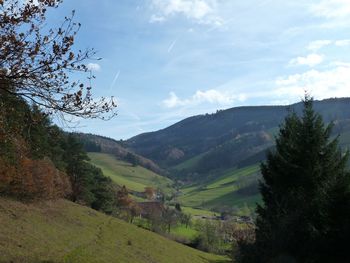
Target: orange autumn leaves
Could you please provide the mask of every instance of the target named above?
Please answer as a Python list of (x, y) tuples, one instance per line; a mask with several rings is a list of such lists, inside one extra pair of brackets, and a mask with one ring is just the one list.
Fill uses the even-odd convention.
[(71, 187), (69, 179), (66, 174), (56, 169), (53, 163), (48, 159), (38, 160), (34, 160), (24, 157), (16, 165), (12, 165), (0, 158), (0, 192), (4, 192), (9, 195), (19, 197), (23, 199), (54, 199), (68, 196), (71, 192)]

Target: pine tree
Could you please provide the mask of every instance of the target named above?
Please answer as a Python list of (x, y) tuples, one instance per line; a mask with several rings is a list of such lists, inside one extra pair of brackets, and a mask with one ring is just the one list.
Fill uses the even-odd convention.
[(320, 115), (314, 112), (312, 99), (306, 96), (302, 116), (292, 113), (287, 117), (276, 140), (276, 150), (268, 154), (266, 163), (261, 164), (263, 179), (260, 183), (260, 190), (264, 204), (257, 207), (257, 218), (256, 241), (251, 248), (242, 246), (242, 262), (350, 262), (350, 256), (346, 254), (346, 240), (350, 236), (349, 226), (350, 218), (349, 214), (350, 206), (350, 177), (346, 167), (349, 153), (343, 154), (338, 145), (338, 139), (330, 139), (332, 125), (325, 126)]

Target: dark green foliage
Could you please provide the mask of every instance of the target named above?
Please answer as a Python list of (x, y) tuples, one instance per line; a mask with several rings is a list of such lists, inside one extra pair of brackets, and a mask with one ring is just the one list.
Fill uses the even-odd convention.
[(346, 248), (350, 234), (349, 228), (350, 216), (350, 176), (346, 168), (349, 153), (343, 154), (339, 148), (337, 139), (330, 140), (331, 125), (325, 126), (320, 115), (316, 114), (313, 109), (313, 100), (306, 97), (304, 103), (303, 117), (299, 117), (294, 113), (289, 114), (281, 128), (276, 143), (276, 150), (268, 154), (266, 163), (261, 165), (263, 180), (260, 184), (260, 189), (263, 199), (263, 205), (259, 205), (257, 209), (257, 221), (256, 240), (255, 244), (241, 244), (241, 262), (350, 262), (350, 256)]
[(180, 212), (181, 212), (182, 208), (181, 210), (181, 206), (180, 203), (176, 203), (175, 205), (175, 209)]
[(82, 198), (87, 202), (90, 207), (97, 210), (102, 211), (108, 214), (111, 214), (115, 208), (116, 204), (115, 191), (116, 191), (112, 182), (110, 178), (104, 176), (101, 169), (97, 168), (89, 163), (85, 163), (84, 171), (84, 175), (86, 178), (84, 181)]
[[(200, 173), (204, 173), (207, 171), (211, 171), (221, 169), (228, 169), (240, 165), (241, 162), (245, 161), (248, 157), (252, 157), (257, 154), (261, 152), (268, 147), (272, 145), (272, 143), (269, 138), (268, 135), (264, 136), (266, 134), (262, 132), (256, 133), (255, 132), (240, 136), (239, 136), (220, 145), (213, 149), (207, 153), (199, 160), (197, 164), (192, 167), (193, 171)], [(256, 164), (256, 161), (251, 163)]]
[[(33, 159), (41, 159), (48, 156), (60, 170), (64, 170), (65, 166), (62, 161), (64, 152), (61, 145), (64, 139), (64, 133), (56, 126), (52, 124), (48, 116), (42, 112), (37, 106), (31, 106), (21, 98), (2, 92), (0, 98), (0, 113), (1, 125), (0, 132), (1, 136), (0, 145), (0, 154), (2, 158), (6, 158), (15, 163), (19, 160), (15, 157), (16, 147), (18, 152), (20, 147), (23, 151), (21, 154), (23, 155), (28, 145), (29, 148), (29, 157)], [(22, 141), (18, 139), (22, 137)]]
[[(16, 97), (10, 95), (0, 90), (0, 154), (2, 158), (13, 164), (15, 164), (17, 158), (15, 150), (16, 147), (15, 142), (15, 138), (23, 134), (24, 129), (25, 125), (28, 121), (28, 113), (30, 109), (23, 99)], [(1, 86), (6, 84), (0, 83)]]
[(129, 152), (129, 154), (128, 152), (125, 158), (126, 161), (130, 163), (134, 166), (137, 166), (138, 162), (137, 157), (133, 154)]
[(64, 158), (66, 165), (67, 163), (66, 171), (70, 178), (73, 192), (71, 197), (73, 202), (81, 202), (97, 210), (103, 211), (107, 213), (111, 213), (115, 202), (115, 196), (113, 186), (111, 179), (105, 177), (100, 169), (86, 162), (89, 160), (87, 154), (83, 148), (83, 146), (74, 134), (68, 134), (64, 146), (65, 153)]
[(78, 137), (80, 141), (83, 145), (83, 147), (86, 152), (101, 152), (101, 146), (97, 143), (92, 140), (89, 139), (89, 138), (82, 136), (78, 136)]
[(25, 139), (30, 144), (31, 148), (32, 157), (36, 159), (40, 159), (46, 156), (50, 155), (50, 146), (51, 148), (50, 142), (53, 141), (49, 139), (50, 137), (48, 130), (51, 125), (50, 119), (36, 106), (33, 106), (29, 114), (30, 121), (27, 122), (27, 127), (24, 128), (25, 133), (23, 134)]
[(66, 171), (70, 178), (72, 186), (73, 193), (72, 194), (72, 201), (77, 201), (83, 199), (87, 199), (82, 197), (87, 194), (84, 193), (85, 189), (84, 185), (88, 184), (88, 178), (86, 175), (86, 166), (85, 162), (89, 159), (86, 153), (83, 149), (82, 144), (71, 134), (69, 134), (64, 145), (65, 154), (64, 159), (65, 163), (67, 164)]

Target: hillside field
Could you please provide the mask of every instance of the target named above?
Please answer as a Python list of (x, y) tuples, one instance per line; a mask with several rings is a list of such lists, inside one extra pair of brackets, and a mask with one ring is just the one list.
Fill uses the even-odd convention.
[(255, 165), (239, 169), (235, 169), (229, 170), (219, 177), (203, 185), (195, 185), (181, 189), (183, 194), (178, 199), (182, 205), (190, 207), (212, 209), (218, 209), (226, 206), (239, 208), (243, 214), (246, 207), (255, 207), (256, 203), (260, 201), (260, 197), (256, 190), (257, 190), (257, 181), (260, 175), (259, 170), (259, 165)]
[(202, 252), (169, 240), (156, 234), (90, 209), (65, 200), (49, 201), (33, 204), (25, 204), (0, 197), (0, 262), (27, 263), (51, 262), (98, 263), (129, 263), (135, 263), (178, 262), (182, 263), (229, 262), (227, 258)]
[(110, 154), (100, 153), (88, 153), (88, 155), (91, 160), (90, 162), (101, 169), (103, 171), (104, 175), (109, 177), (116, 183), (121, 186), (125, 185), (129, 189), (133, 191), (143, 192), (146, 186), (151, 186), (155, 188), (160, 188), (164, 193), (168, 194), (173, 191), (172, 186), (173, 182), (169, 179), (165, 177), (159, 175), (147, 169), (140, 166), (133, 166), (129, 163), (119, 160)]

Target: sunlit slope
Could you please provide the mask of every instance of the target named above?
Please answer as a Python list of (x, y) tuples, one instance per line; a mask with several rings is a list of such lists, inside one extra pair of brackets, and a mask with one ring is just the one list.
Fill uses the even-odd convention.
[[(208, 209), (213, 209), (220, 210), (223, 206), (240, 208), (248, 206), (254, 209), (257, 202), (260, 202), (260, 196), (258, 192), (258, 180), (260, 179), (259, 166), (259, 161), (254, 165), (249, 165), (239, 169), (229, 169), (225, 171), (218, 170), (212, 177), (214, 179), (206, 178), (205, 182), (200, 182), (182, 189), (183, 194), (179, 199), (183, 205)], [(340, 145), (343, 151), (350, 149), (350, 132), (346, 131), (349, 128), (344, 126), (340, 131), (334, 130), (334, 138), (338, 137)], [(173, 168), (176, 169), (190, 169), (198, 163), (198, 158), (194, 157)], [(265, 156), (267, 151), (263, 151), (261, 156)], [(254, 157), (247, 163), (256, 161)], [(274, 150), (273, 147), (269, 150)]]
[(134, 191), (143, 192), (145, 187), (150, 186), (162, 189), (166, 194), (172, 191), (171, 187), (173, 182), (169, 179), (165, 177), (159, 175), (140, 166), (135, 166), (135, 167), (128, 163), (117, 159), (111, 154), (97, 153), (88, 153), (91, 160), (91, 163), (103, 170), (104, 175), (108, 176), (116, 183), (121, 186), (125, 185), (129, 189)]
[(242, 207), (246, 205), (250, 206), (254, 206), (260, 199), (257, 189), (257, 183), (259, 176), (259, 165), (255, 165), (239, 169), (235, 169), (228, 171), (217, 179), (205, 184), (192, 186), (187, 188), (182, 189), (183, 195), (179, 197), (179, 201), (184, 205), (193, 207), (214, 208), (219, 208), (225, 206), (236, 207)]
[[(265, 160), (266, 150), (274, 146), (274, 138), (288, 113), (293, 111), (300, 115), (303, 107), (302, 102), (287, 106), (267, 106), (239, 107), (218, 111), (214, 114), (207, 114), (190, 117), (159, 131), (144, 133), (129, 139), (125, 144), (128, 148), (141, 155), (151, 159), (169, 171), (172, 177), (181, 180), (201, 183), (219, 172), (218, 177), (224, 171), (237, 167), (245, 167)], [(334, 124), (332, 135), (345, 134), (339, 139), (342, 146), (349, 143), (349, 137), (350, 125), (350, 98), (339, 98), (337, 99), (328, 99), (314, 102), (314, 109), (323, 116), (325, 122)]]
[(184, 263), (217, 262), (226, 262), (226, 258), (201, 252), (164, 238), (154, 233), (150, 232), (82, 206), (63, 200), (38, 204), (27, 204), (0, 198), (0, 262), (28, 263), (51, 262), (62, 262), (87, 263), (91, 262), (102, 263), (112, 263), (163, 262), (167, 263), (176, 262)]

